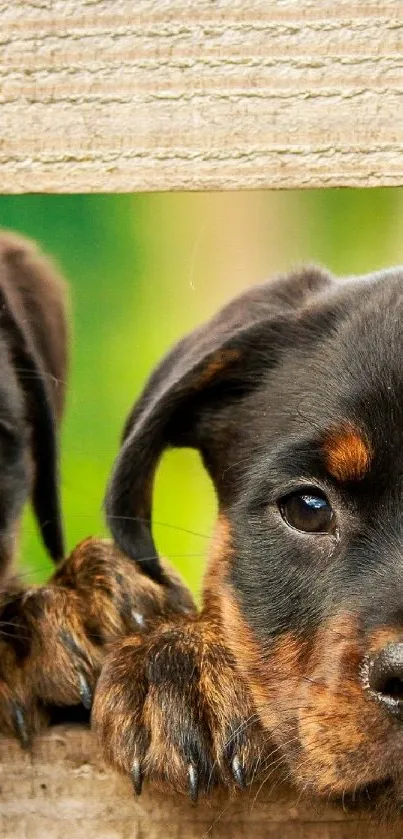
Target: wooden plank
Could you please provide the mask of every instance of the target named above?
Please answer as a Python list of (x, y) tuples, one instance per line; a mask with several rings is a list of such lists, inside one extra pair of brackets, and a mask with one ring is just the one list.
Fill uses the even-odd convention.
[(0, 164), (2, 192), (48, 191), (53, 192), (265, 188), (398, 185), (403, 183), (403, 5), (395, 0), (249, 0), (137, 0), (0, 0)]
[(345, 812), (328, 804), (309, 805), (296, 792), (272, 780), (262, 790), (258, 787), (241, 794), (231, 801), (224, 795), (217, 795), (210, 800), (202, 800), (195, 806), (182, 797), (159, 792), (147, 786), (140, 798), (134, 798), (130, 783), (102, 765), (91, 734), (85, 729), (61, 726), (51, 730), (37, 741), (32, 755), (23, 753), (15, 741), (0, 739), (0, 839), (64, 839), (69, 836), (78, 839), (229, 839), (326, 839), (401, 839), (403, 825), (378, 827), (367, 813)]

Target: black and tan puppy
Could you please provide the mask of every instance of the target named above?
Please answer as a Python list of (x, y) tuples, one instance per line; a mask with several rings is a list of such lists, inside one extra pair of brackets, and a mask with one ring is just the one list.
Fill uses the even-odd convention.
[(197, 447), (218, 493), (219, 515), (204, 587), (204, 603), (200, 616), (165, 619), (144, 639), (134, 636), (116, 645), (104, 664), (94, 700), (93, 719), (107, 760), (132, 776), (138, 792), (144, 776), (168, 783), (193, 795), (218, 783), (245, 785), (258, 773), (265, 777), (280, 765), (300, 788), (319, 795), (342, 796), (373, 784), (391, 784), (399, 801), (403, 748), (403, 268), (338, 281), (324, 271), (311, 268), (250, 290), (174, 347), (153, 374), (127, 422), (124, 440), (110, 483), (106, 504), (110, 526), (118, 546), (162, 589), (166, 583), (151, 536), (153, 476), (163, 450), (169, 446)]
[[(108, 640), (137, 626), (139, 619), (146, 627), (149, 614), (163, 612), (166, 592), (140, 575), (133, 565), (106, 541), (86, 540), (65, 562), (59, 495), (58, 457), (58, 427), (63, 408), (67, 370), (67, 330), (64, 284), (51, 263), (38, 253), (34, 245), (12, 234), (0, 233), (0, 656), (0, 731), (17, 732), (24, 744), (28, 744), (31, 735), (47, 717), (47, 706), (84, 704), (89, 707), (93, 688)], [(31, 497), (44, 543), (59, 568), (46, 587), (25, 588), (10, 573), (10, 564), (15, 554), (21, 516), (25, 503)], [(182, 590), (172, 575), (169, 597), (182, 607)], [(143, 609), (140, 617), (135, 607), (140, 596)], [(183, 604), (191, 602), (184, 589)]]

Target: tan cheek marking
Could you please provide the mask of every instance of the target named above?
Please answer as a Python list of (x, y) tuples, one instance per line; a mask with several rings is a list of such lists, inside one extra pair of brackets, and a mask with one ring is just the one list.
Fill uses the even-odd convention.
[(217, 521), (212, 541), (210, 560), (213, 563), (218, 560), (227, 564), (232, 551), (232, 540), (230, 523), (224, 512), (220, 512)]
[(239, 359), (241, 354), (239, 350), (231, 349), (233, 350), (222, 350), (216, 352), (197, 378), (194, 385), (195, 389), (200, 389), (211, 382), (231, 364)]
[(379, 628), (371, 633), (368, 639), (368, 644), (367, 649), (368, 653), (373, 653), (380, 652), (383, 648), (392, 643), (403, 642), (403, 632), (401, 627), (384, 626)]
[(231, 531), (230, 524), (224, 513), (220, 511), (212, 540), (208, 565), (204, 579), (203, 595), (204, 603), (204, 611), (209, 613), (215, 622), (220, 619), (220, 602), (222, 597), (223, 587), (226, 587), (230, 562), (232, 554)]
[[(262, 649), (244, 619), (233, 594), (228, 590), (222, 602), (222, 613), (226, 641), (251, 692), (262, 722), (268, 731), (273, 731), (277, 740), (290, 743), (291, 767), (298, 782), (314, 786), (317, 791), (325, 793), (344, 789), (345, 784), (353, 784), (358, 777), (365, 781), (377, 776), (379, 757), (379, 747), (387, 734), (388, 726), (377, 706), (366, 701), (358, 677), (363, 652), (358, 622), (354, 614), (343, 612), (330, 619), (313, 635), (313, 644), (286, 632), (276, 640), (267, 652)], [(372, 738), (375, 730), (378, 737)]]
[(286, 728), (290, 717), (290, 708), (295, 706), (295, 694), (301, 674), (301, 657), (304, 651), (304, 643), (290, 633), (285, 633), (277, 639), (268, 653), (264, 651), (244, 618), (234, 595), (227, 585), (221, 601), (221, 610), (225, 640), (250, 691), (264, 725), (268, 730), (277, 728), (280, 723)]
[(359, 669), (367, 646), (361, 634), (359, 622), (354, 614), (344, 612), (331, 618), (319, 629), (315, 635), (306, 673), (305, 689), (303, 693), (299, 718), (299, 732), (302, 746), (307, 758), (302, 770), (301, 779), (309, 782), (314, 777), (317, 791), (339, 791), (360, 779), (362, 783), (376, 778), (379, 772), (379, 758), (383, 751), (383, 744), (388, 735), (388, 722), (377, 705), (366, 700), (359, 678)]
[(347, 611), (343, 611), (326, 620), (317, 630), (314, 636), (309, 658), (308, 669), (310, 673), (315, 672), (317, 679), (323, 682), (331, 690), (337, 687), (341, 681), (349, 674), (355, 674), (358, 670), (359, 662), (362, 656), (361, 647), (359, 641), (359, 625), (356, 615)]
[(331, 475), (340, 481), (359, 480), (363, 478), (369, 469), (372, 457), (372, 451), (369, 443), (359, 431), (350, 424), (346, 424), (328, 435), (323, 446), (327, 468)]

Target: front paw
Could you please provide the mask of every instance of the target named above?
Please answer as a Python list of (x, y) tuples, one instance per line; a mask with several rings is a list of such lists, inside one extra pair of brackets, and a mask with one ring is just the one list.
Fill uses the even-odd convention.
[(129, 633), (146, 634), (154, 623), (170, 613), (191, 613), (194, 609), (190, 595), (177, 576), (165, 566), (167, 586), (158, 585), (147, 577), (109, 541), (89, 539), (82, 543), (60, 567), (46, 586), (4, 592), (0, 604), (0, 731), (10, 733), (16, 733), (24, 746), (29, 745), (32, 736), (57, 708), (81, 706), (90, 711), (95, 686), (106, 652), (113, 641)]
[(211, 631), (198, 620), (178, 619), (160, 626), (146, 639), (131, 637), (116, 644), (106, 659), (96, 688), (92, 718), (105, 758), (115, 767), (131, 776), (135, 791), (140, 793), (143, 779), (148, 778), (173, 787), (176, 791), (188, 793), (194, 801), (201, 790), (206, 792), (219, 783), (232, 787), (243, 787), (251, 781), (257, 771), (262, 742), (262, 733), (245, 687), (236, 672), (230, 655), (223, 646), (209, 638)]

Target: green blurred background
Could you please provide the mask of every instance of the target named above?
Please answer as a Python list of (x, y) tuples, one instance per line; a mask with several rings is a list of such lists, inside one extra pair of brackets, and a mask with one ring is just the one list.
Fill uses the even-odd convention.
[[(403, 261), (402, 213), (403, 190), (332, 190), (328, 191), (78, 196), (6, 196), (0, 198), (0, 225), (32, 236), (55, 258), (71, 287), (73, 339), (69, 393), (62, 439), (62, 494), (69, 550), (85, 536), (105, 533), (101, 502), (125, 417), (154, 364), (174, 341), (241, 289), (304, 261), (318, 262), (339, 273), (363, 272)], [(194, 592), (198, 594), (215, 513), (215, 496), (196, 453), (184, 450), (167, 453), (157, 476), (154, 511), (154, 530), (158, 548), (180, 569)], [(49, 573), (50, 564), (40, 543), (32, 514), (26, 512), (20, 560), (29, 579), (40, 581)]]

